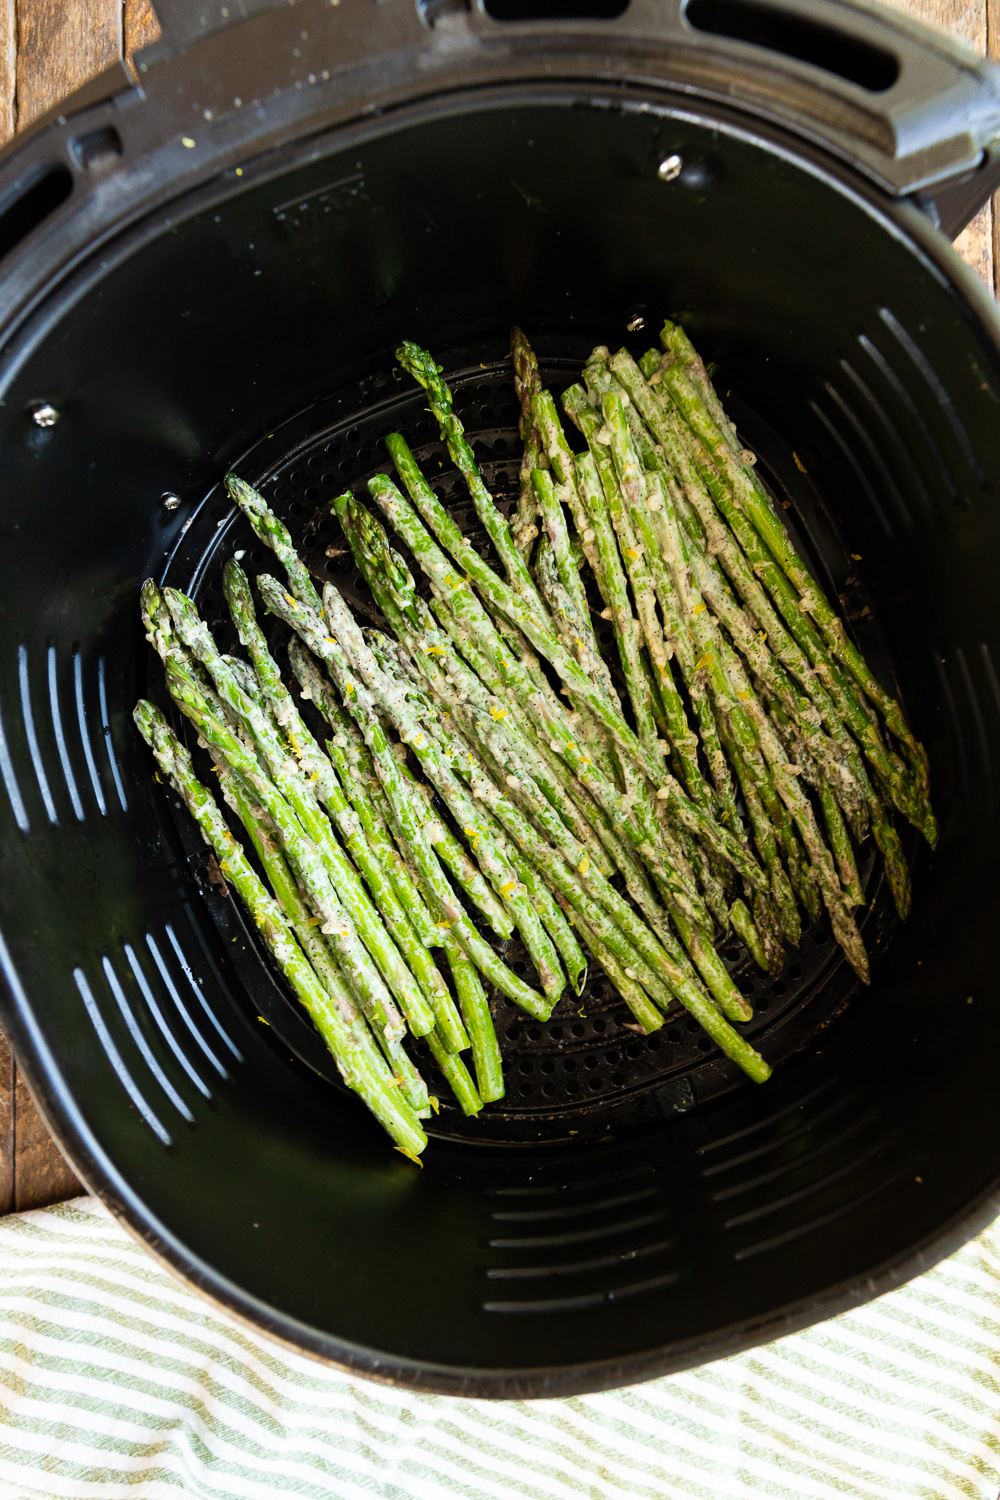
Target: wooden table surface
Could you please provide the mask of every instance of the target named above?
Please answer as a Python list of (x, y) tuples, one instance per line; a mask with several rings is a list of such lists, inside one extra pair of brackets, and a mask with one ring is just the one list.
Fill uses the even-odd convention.
[[(0, 0), (0, 142), (4, 141), (123, 54), (128, 57), (158, 35), (152, 0)], [(41, 1206), (76, 1195), (83, 1190), (46, 1131), (5, 1038), (0, 1031), (0, 1213)], [(1000, 0), (892, 0), (900, 8), (931, 24), (938, 24), (979, 50), (1000, 58)], [(956, 248), (995, 293), (1000, 291), (1000, 193), (991, 206), (985, 207), (956, 241)]]

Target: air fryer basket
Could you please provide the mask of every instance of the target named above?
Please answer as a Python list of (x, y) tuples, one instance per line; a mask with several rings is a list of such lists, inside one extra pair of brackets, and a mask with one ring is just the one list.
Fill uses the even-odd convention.
[[(168, 164), (157, 202), (102, 237), (84, 223), (77, 251), (7, 326), (0, 425), (6, 489), (0, 511), (0, 825), (3, 831), (0, 950), (8, 987), (3, 1010), (44, 1111), (83, 1178), (172, 1266), (236, 1312), (298, 1346), (376, 1377), (475, 1395), (562, 1394), (630, 1382), (756, 1343), (877, 1294), (952, 1249), (996, 1212), (1000, 1157), (993, 1102), (1000, 1033), (993, 936), (996, 892), (994, 755), (1000, 745), (1000, 622), (995, 604), (1000, 548), (1000, 345), (996, 315), (924, 215), (785, 131), (645, 81), (536, 79), (431, 94), (323, 131), (286, 128), (281, 146), (241, 155), (192, 185)], [(497, 1001), (509, 1095), (472, 1123), (445, 1107), (420, 1172), (396, 1154), (336, 1076), (130, 726), (135, 698), (160, 691), (135, 604), (147, 573), (188, 588), (226, 641), (219, 570), (235, 549), (250, 574), (272, 567), (223, 495), (228, 466), (259, 485), (302, 541), (313, 567), (369, 612), (324, 501), (389, 462), (380, 438), (405, 430), (462, 525), (475, 522), (422, 404), (392, 359), (401, 336), (427, 343), (445, 363), (497, 498), (509, 502), (518, 455), (506, 329), (520, 321), (557, 389), (571, 381), (594, 342), (645, 349), (664, 314), (679, 317), (704, 353), (772, 492), (883, 680), (894, 682), (930, 755), (942, 839), (935, 853), (914, 847), (914, 913), (900, 926), (869, 861), (864, 935), (874, 958), (872, 987), (859, 992), (823, 924), (808, 932), (777, 983), (738, 969), (758, 1012), (747, 1032), (777, 1069), (767, 1086), (751, 1086), (678, 1015), (653, 1038), (638, 1038), (600, 975), (542, 1027)], [(7, 275), (10, 302), (30, 284), (30, 239)], [(111, 164), (90, 205), (124, 200)], [(40, 401), (57, 409), (54, 426), (33, 420)], [(671, 154), (683, 164), (670, 181), (658, 167)]]

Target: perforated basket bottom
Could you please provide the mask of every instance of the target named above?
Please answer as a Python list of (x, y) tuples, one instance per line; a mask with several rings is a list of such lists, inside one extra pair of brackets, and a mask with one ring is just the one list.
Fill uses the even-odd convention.
[[(415, 1043), (415, 1054), (442, 1106), (430, 1134), (481, 1142), (538, 1142), (607, 1135), (693, 1106), (747, 1081), (678, 1004), (660, 1031), (644, 1037), (602, 970), (592, 964), (582, 995), (565, 994), (547, 1023), (535, 1022), (497, 993), (490, 996), (508, 1084), (505, 1098), (468, 1121), (454, 1105), (422, 1042)], [(402, 431), (443, 503), (483, 556), (494, 561), (484, 530), (425, 405), (425, 396), (397, 369), (320, 403), (262, 440), (238, 467), (288, 524), (318, 582), (335, 582), (362, 620), (384, 624), (354, 567), (328, 501), (345, 488), (366, 499), (366, 479), (374, 472), (393, 472), (382, 440), (388, 432)], [(773, 1065), (807, 1043), (848, 1003), (859, 986), (824, 920), (808, 928), (777, 979), (760, 973), (740, 943), (730, 937), (719, 951), (756, 1015), (741, 1030)], [(758, 471), (769, 485), (806, 556), (831, 594), (844, 596), (859, 642), (884, 681), (892, 676), (872, 601), (858, 594), (848, 557), (815, 489), (798, 471), (778, 438), (749, 411), (735, 407), (744, 440), (758, 453)], [(305, 1065), (342, 1088), (335, 1067), (241, 912), (209, 876), (210, 864), (187, 817), (178, 815), (178, 832), (246, 990), (248, 1005), (265, 1020), (293, 1066)], [(499, 343), (444, 359), (460, 414), (490, 490), (506, 515), (515, 507), (521, 448), (511, 367)], [(236, 552), (249, 576), (280, 570), (218, 486), (199, 507), (168, 567), (165, 581), (194, 594), (222, 650), (240, 651), (222, 595), (221, 567)], [(895, 916), (869, 840), (859, 864), (868, 902), (859, 922), (873, 959), (890, 939)], [(541, 358), (543, 380), (558, 392), (578, 377), (581, 360)], [(527, 957), (516, 939), (499, 947), (507, 963), (530, 978)], [(285, 659), (287, 629), (270, 619), (264, 621), (278, 660)], [(619, 671), (610, 630), (600, 621), (600, 642), (614, 673)]]

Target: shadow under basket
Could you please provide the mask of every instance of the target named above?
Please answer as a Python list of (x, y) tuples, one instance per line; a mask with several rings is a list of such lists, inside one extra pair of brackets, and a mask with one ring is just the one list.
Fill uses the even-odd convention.
[[(78, 1170), (157, 1252), (206, 1293), (277, 1337), (372, 1377), (477, 1396), (560, 1395), (629, 1383), (746, 1347), (866, 1300), (956, 1247), (996, 1212), (1000, 1156), (995, 1104), (1000, 1045), (994, 759), (999, 750), (1000, 380), (996, 325), (942, 241), (911, 207), (890, 209), (847, 180), (720, 119), (659, 107), (570, 109), (550, 86), (508, 99), (457, 97), (432, 115), (374, 121), (347, 146), (334, 135), (173, 202), (80, 266), (7, 352), (0, 423), (5, 479), (0, 557), (0, 805), (4, 859), (0, 911), (10, 1021), (41, 1104)], [(418, 393), (393, 364), (401, 337), (428, 344), (454, 379), (457, 403), (501, 508), (511, 508), (520, 453), (506, 330), (519, 321), (557, 391), (572, 381), (594, 342), (648, 348), (664, 315), (679, 318), (716, 371), (716, 383), (805, 553), (883, 681), (898, 691), (929, 754), (942, 838), (934, 853), (913, 841), (914, 911), (897, 922), (877, 864), (864, 850), (871, 987), (858, 987), (823, 923), (807, 931), (778, 981), (758, 975), (738, 947), (723, 952), (757, 1012), (745, 1031), (776, 1069), (768, 1085), (748, 1084), (680, 1011), (649, 1039), (628, 1030), (629, 1015), (599, 972), (543, 1026), (495, 1000), (508, 1097), (470, 1122), (444, 1102), (421, 1171), (396, 1154), (336, 1074), (130, 725), (135, 699), (163, 689), (138, 621), (138, 586), (148, 573), (190, 591), (228, 647), (220, 568), (236, 550), (249, 574), (277, 570), (224, 497), (220, 477), (232, 465), (286, 518), (318, 577), (334, 579), (363, 616), (378, 619), (340, 549), (328, 498), (389, 464), (382, 438), (402, 429), (461, 526), (477, 538), (477, 520)], [(670, 182), (655, 171), (668, 143), (688, 165)], [(58, 411), (48, 428), (31, 416), (42, 398)]]

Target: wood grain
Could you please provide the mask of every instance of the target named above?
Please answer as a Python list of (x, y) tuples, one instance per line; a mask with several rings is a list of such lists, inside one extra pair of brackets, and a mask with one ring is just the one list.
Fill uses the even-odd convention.
[(16, 52), (17, 28), (15, 0), (0, 0), (0, 145), (10, 139), (16, 127)]
[(15, 1069), (13, 1123), (13, 1209), (20, 1211), (42, 1206), (77, 1196), (84, 1190), (56, 1146), (35, 1106), (20, 1069)]
[(16, 0), (18, 34), (16, 77), (17, 125), (23, 128), (93, 76), (115, 62), (122, 53), (122, 0)]
[(160, 29), (151, 0), (126, 0), (123, 19), (123, 42), (125, 55), (131, 61), (135, 53), (156, 40), (160, 33)]
[(7, 1213), (13, 1209), (15, 1201), (15, 1110), (16, 1066), (11, 1047), (0, 1030), (0, 1213)]

